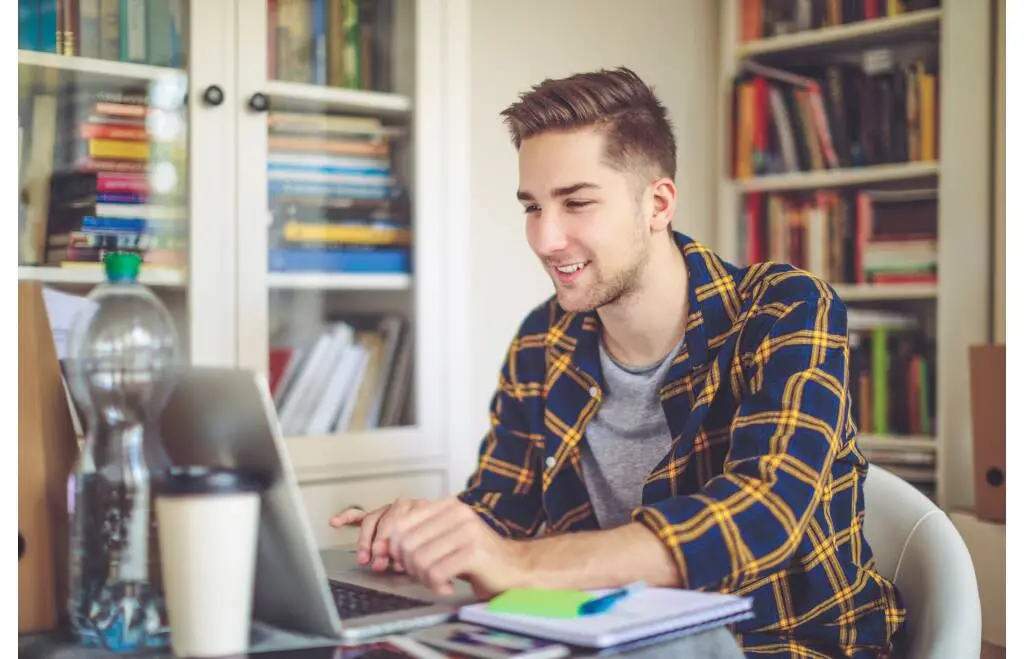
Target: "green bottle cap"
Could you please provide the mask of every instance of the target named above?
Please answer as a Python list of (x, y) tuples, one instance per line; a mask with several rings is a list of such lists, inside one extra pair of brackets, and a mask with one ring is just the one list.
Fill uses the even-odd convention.
[(137, 280), (141, 264), (141, 258), (139, 254), (134, 252), (111, 252), (104, 257), (105, 273), (108, 281), (133, 281)]

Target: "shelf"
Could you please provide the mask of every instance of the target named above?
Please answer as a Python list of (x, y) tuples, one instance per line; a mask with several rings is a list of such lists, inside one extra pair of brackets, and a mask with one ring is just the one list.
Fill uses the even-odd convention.
[(857, 436), (857, 443), (860, 448), (872, 450), (896, 450), (935, 451), (936, 447), (935, 437), (911, 435), (904, 436), (894, 435), (879, 435), (865, 434)]
[(763, 55), (777, 55), (798, 52), (805, 55), (808, 50), (833, 49), (837, 47), (848, 48), (864, 48), (876, 45), (906, 41), (912, 37), (934, 34), (938, 30), (943, 12), (942, 7), (911, 12), (898, 17), (874, 19), (838, 26), (792, 33), (740, 44), (738, 48), (739, 58)]
[[(66, 268), (42, 266), (19, 266), (18, 271), (19, 281), (35, 281), (52, 284), (94, 286), (105, 280), (103, 271), (100, 267), (92, 268)], [(149, 286), (183, 286), (187, 280), (183, 272), (170, 270), (155, 270), (147, 271), (143, 268), (140, 274), (140, 283)]]
[(756, 192), (789, 191), (850, 187), (883, 182), (892, 182), (939, 176), (940, 167), (937, 162), (915, 162), (909, 163), (890, 164), (810, 172), (798, 172), (747, 178), (733, 181), (737, 190), (745, 193)]
[(936, 284), (834, 284), (833, 287), (844, 302), (865, 301), (932, 299), (937, 297), (938, 288)]
[(273, 80), (266, 83), (267, 91), (272, 109), (286, 109), (322, 111), (331, 110), (380, 115), (404, 115), (412, 110), (412, 103), (408, 96), (396, 94)]
[(183, 78), (187, 74), (181, 69), (128, 62), (61, 55), (55, 53), (19, 50), (18, 60), (20, 65), (31, 66), (64, 71), (74, 74), (81, 78), (109, 79), (114, 78), (136, 80), (160, 80), (168, 78)]
[(334, 273), (276, 272), (270, 272), (268, 276), (268, 287), (276, 289), (375, 291), (390, 291), (407, 290), (411, 284), (412, 277), (407, 274), (397, 273), (393, 274), (387, 273), (380, 274)]

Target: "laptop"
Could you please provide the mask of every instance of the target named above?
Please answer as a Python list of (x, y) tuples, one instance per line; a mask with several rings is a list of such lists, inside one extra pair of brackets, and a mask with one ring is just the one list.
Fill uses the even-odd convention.
[[(285, 446), (273, 401), (264, 377), (251, 370), (209, 367), (183, 368), (161, 416), (160, 425), (163, 444), (172, 464), (257, 469), (268, 475), (271, 484), (263, 496), (259, 528), (253, 610), (253, 621), (297, 634), (352, 642), (434, 625), (452, 619), (460, 606), (477, 601), (466, 583), (457, 580), (454, 596), (442, 597), (399, 573), (377, 573), (358, 564), (352, 546), (318, 550)], [(328, 524), (326, 518), (312, 523)]]

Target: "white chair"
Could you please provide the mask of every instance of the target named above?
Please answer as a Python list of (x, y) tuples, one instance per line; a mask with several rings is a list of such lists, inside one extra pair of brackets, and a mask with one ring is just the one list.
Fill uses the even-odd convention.
[(907, 659), (973, 659), (981, 656), (981, 605), (973, 562), (964, 542), (946, 514), (913, 486), (881, 467), (870, 464), (865, 482), (865, 536), (875, 556), (878, 571), (899, 589), (906, 611), (905, 647)]

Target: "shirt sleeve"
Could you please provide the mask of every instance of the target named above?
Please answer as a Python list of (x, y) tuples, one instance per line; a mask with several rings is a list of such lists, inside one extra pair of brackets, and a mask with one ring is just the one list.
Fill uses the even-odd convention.
[[(849, 359), (845, 305), (838, 299), (823, 297), (817, 300), (763, 305), (760, 315), (771, 314), (767, 330), (751, 351), (741, 351), (748, 386), (731, 425), (730, 449), (722, 474), (709, 480), (699, 493), (674, 497), (635, 509), (633, 518), (654, 532), (672, 554), (684, 586), (693, 589), (737, 588), (785, 565), (791, 559), (819, 502), (837, 452), (847, 394), (846, 380)], [(708, 377), (730, 377), (713, 365)]]
[(524, 410), (526, 398), (539, 395), (540, 388), (522, 385), (516, 381), (515, 372), (519, 338), (511, 346), (500, 373), (498, 385), (490, 404), (490, 429), (481, 443), (477, 468), (470, 478), (465, 490), (458, 495), (459, 499), (470, 506), (493, 528), (502, 536), (517, 539), (532, 537), (539, 527), (542, 519), (541, 486), (539, 471), (541, 438), (530, 433)]

